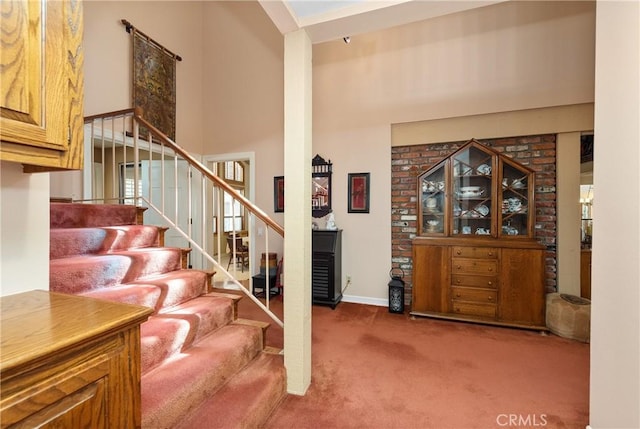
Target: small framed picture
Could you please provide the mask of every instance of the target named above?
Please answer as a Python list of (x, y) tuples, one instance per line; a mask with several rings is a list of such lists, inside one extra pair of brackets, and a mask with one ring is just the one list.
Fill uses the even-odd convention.
[(284, 212), (284, 176), (275, 176), (274, 179), (274, 212)]
[(369, 213), (370, 179), (370, 173), (348, 173), (348, 213)]

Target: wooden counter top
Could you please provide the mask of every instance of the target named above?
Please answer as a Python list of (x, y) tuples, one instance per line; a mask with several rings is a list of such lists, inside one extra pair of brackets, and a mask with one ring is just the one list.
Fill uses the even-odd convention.
[(144, 322), (153, 311), (150, 308), (40, 290), (34, 290), (0, 298), (0, 369), (2, 373), (26, 362), (33, 362), (52, 353), (89, 341), (99, 335), (119, 331)]

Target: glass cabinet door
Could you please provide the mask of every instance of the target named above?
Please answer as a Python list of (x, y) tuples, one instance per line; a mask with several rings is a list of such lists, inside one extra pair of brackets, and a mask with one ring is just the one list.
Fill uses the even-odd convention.
[(452, 236), (489, 235), (495, 235), (491, 228), (492, 222), (492, 200), (493, 154), (475, 145), (470, 145), (467, 149), (456, 153), (452, 159), (452, 232)]
[(420, 234), (442, 234), (445, 230), (445, 208), (446, 200), (445, 196), (446, 186), (445, 176), (446, 166), (446, 161), (419, 176), (418, 181), (418, 192), (421, 201), (419, 214)]
[(520, 167), (505, 160), (501, 161), (501, 183), (500, 187), (501, 191), (500, 208), (500, 229), (499, 234), (502, 236), (517, 237), (515, 236), (526, 237), (532, 234), (531, 228), (532, 210), (534, 210), (530, 203), (533, 199), (533, 177), (530, 172)]

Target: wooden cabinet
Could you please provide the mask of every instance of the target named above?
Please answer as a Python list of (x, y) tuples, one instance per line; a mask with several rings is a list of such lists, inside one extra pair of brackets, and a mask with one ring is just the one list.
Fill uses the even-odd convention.
[(341, 230), (314, 230), (312, 233), (312, 300), (313, 304), (329, 305), (333, 308), (342, 300), (342, 287), (341, 278), (342, 274), (341, 265)]
[(462, 237), (488, 236), (513, 240), (524, 240), (533, 238), (535, 205), (534, 200), (535, 178), (533, 171), (494, 151), (475, 140), (471, 140), (452, 155), (418, 176), (418, 235)]
[(470, 240), (461, 238), (417, 237), (413, 243), (413, 256), (414, 266), (412, 315), (424, 316), (545, 330), (544, 256), (545, 248), (533, 241), (508, 241), (485, 238)]
[(81, 169), (83, 162), (83, 99), (82, 2), (78, 0), (48, 1), (34, 1), (2, 0), (2, 11), (0, 45), (1, 82), (0, 119), (0, 160), (25, 163), (25, 171), (50, 171), (62, 169)]
[(44, 291), (32, 291), (0, 298), (2, 323), (1, 328), (0, 371), (1, 381), (0, 418), (1, 427), (135, 428), (141, 426), (140, 397), (140, 324), (147, 319), (152, 310), (148, 308)]
[(534, 172), (472, 139), (457, 151), (418, 177), (418, 235), (413, 242), (413, 256), (412, 315), (418, 315), (540, 329), (546, 329), (544, 311), (544, 247), (533, 239), (535, 217)]

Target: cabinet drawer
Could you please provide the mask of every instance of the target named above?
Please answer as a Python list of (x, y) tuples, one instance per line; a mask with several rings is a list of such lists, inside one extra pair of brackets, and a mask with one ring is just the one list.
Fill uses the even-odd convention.
[(495, 318), (497, 313), (496, 309), (496, 305), (492, 304), (487, 304), (473, 303), (454, 301), (453, 300), (452, 305), (454, 314), (485, 317), (488, 318)]
[(471, 276), (467, 275), (454, 274), (452, 277), (452, 286), (465, 286), (498, 289), (499, 279), (497, 276)]
[(471, 301), (481, 303), (488, 303), (495, 304), (497, 301), (497, 291), (495, 290), (477, 288), (457, 287), (451, 287), (451, 296), (454, 301), (458, 300), (463, 301)]
[(468, 259), (453, 258), (452, 263), (452, 274), (471, 274), (492, 275), (496, 275), (498, 271), (498, 267), (497, 260)]
[(471, 247), (453, 246), (453, 256), (456, 257), (472, 258), (493, 259), (497, 259), (498, 250), (494, 248), (480, 247)]

